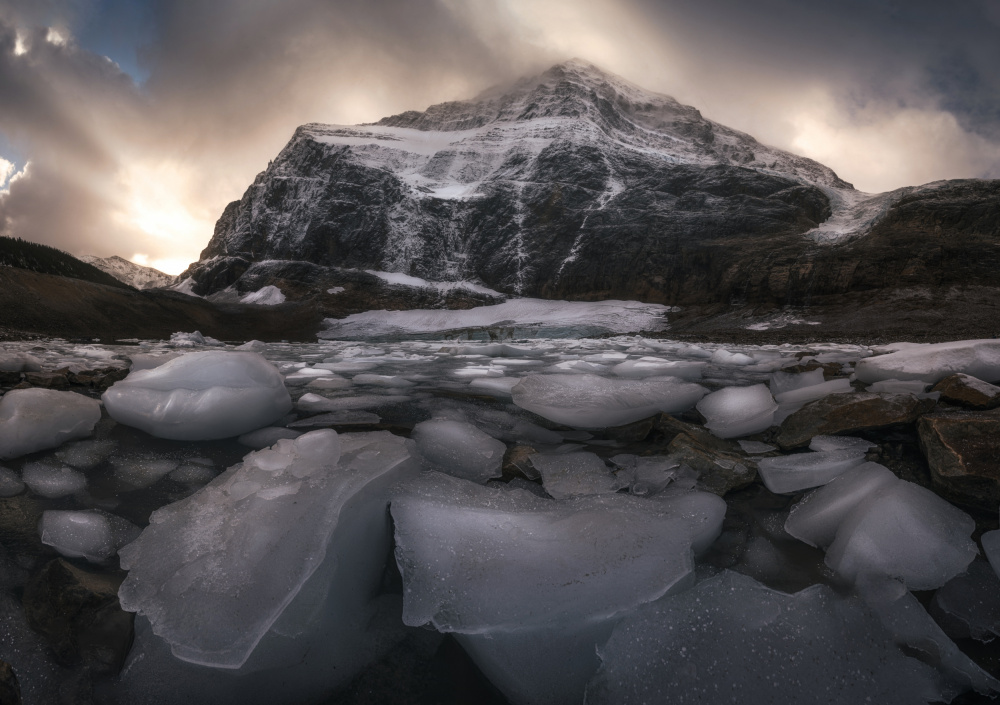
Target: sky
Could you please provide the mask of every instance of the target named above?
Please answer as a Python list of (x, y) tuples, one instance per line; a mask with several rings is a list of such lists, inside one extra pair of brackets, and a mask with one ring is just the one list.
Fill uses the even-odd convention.
[(239, 197), (303, 122), (355, 124), (444, 101), (470, 98), (482, 91), (576, 56), (699, 109), (706, 117), (754, 135), (759, 141), (822, 161), (862, 191), (877, 192), (948, 178), (1000, 178), (1000, 0), (809, 0), (259, 0), (0, 0), (0, 234), (50, 244), (74, 254), (117, 255), (176, 275), (199, 256), (226, 204)]

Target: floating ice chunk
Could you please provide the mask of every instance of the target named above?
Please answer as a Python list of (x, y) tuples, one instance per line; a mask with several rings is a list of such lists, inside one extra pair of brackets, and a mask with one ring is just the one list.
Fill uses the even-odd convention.
[(970, 637), (983, 642), (991, 642), (1000, 634), (1000, 579), (985, 560), (976, 559), (970, 564), (966, 573), (957, 576), (936, 591), (932, 603), (931, 614), (944, 614), (956, 633), (948, 632), (954, 638), (966, 638)]
[(1000, 381), (1000, 341), (987, 339), (961, 341), (908, 347), (889, 354), (875, 356), (861, 360), (856, 365), (855, 373), (860, 382), (871, 383), (886, 380), (918, 380), (931, 385), (952, 374), (963, 373), (988, 382)]
[(27, 353), (19, 352), (13, 353), (0, 351), (0, 372), (41, 372), (41, 361), (34, 356)]
[(824, 486), (809, 494), (793, 507), (785, 524), (785, 530), (792, 536), (810, 545), (826, 549), (833, 543), (838, 529), (846, 517), (870, 497), (875, 496), (880, 489), (896, 481), (896, 476), (887, 468), (876, 463), (863, 463), (847, 471)]
[(241, 444), (257, 450), (269, 447), (281, 439), (295, 439), (303, 433), (290, 428), (277, 427), (265, 427), (240, 436), (237, 440)]
[(10, 497), (15, 496), (24, 491), (25, 485), (21, 480), (17, 473), (7, 468), (0, 466), (0, 497)]
[(284, 381), (287, 386), (301, 386), (320, 379), (329, 377), (335, 379), (340, 377), (333, 372), (325, 369), (307, 368), (299, 368), (292, 373), (287, 375)]
[(102, 398), (109, 415), (120, 423), (138, 428), (154, 436), (178, 440), (206, 440), (232, 437), (266, 426), (284, 416), (293, 406), (278, 369), (254, 352), (204, 351), (185, 355), (153, 369), (133, 373), (107, 390)]
[(681, 346), (676, 349), (676, 353), (681, 356), (698, 359), (710, 359), (714, 354), (696, 345), (690, 345), (688, 346)]
[(966, 569), (978, 552), (975, 543), (969, 538), (976, 526), (973, 519), (928, 490), (909, 482), (899, 480), (885, 486), (844, 519), (826, 556), (826, 563), (844, 577), (855, 581), (859, 576), (872, 574), (899, 578), (911, 590), (936, 589)]
[(711, 362), (716, 365), (743, 366), (754, 364), (755, 360), (751, 357), (742, 353), (735, 353), (719, 348), (711, 355)]
[(312, 369), (324, 369), (336, 373), (351, 374), (362, 373), (377, 368), (380, 363), (372, 361), (350, 359), (343, 361), (317, 363)]
[(251, 340), (233, 348), (237, 351), (263, 352), (266, 348), (266, 343), (258, 340)]
[(112, 463), (115, 477), (130, 489), (139, 489), (151, 486), (178, 468), (180, 461), (175, 459), (136, 457), (131, 456), (113, 459)]
[(791, 403), (802, 404), (822, 398), (830, 394), (852, 392), (850, 381), (846, 378), (839, 378), (825, 382), (788, 391), (775, 395), (775, 400), (779, 403)]
[(178, 658), (207, 666), (235, 669), (243, 664), (280, 617), (284, 636), (271, 639), (266, 668), (301, 661), (309, 651), (334, 649), (339, 668), (355, 668), (365, 629), (372, 615), (370, 599), (381, 579), (389, 538), (386, 510), (387, 486), (415, 469), (406, 440), (385, 432), (339, 436), (332, 430), (319, 430), (251, 454), (189, 498), (157, 510), (140, 538), (120, 551), (122, 566), (130, 572), (119, 593), (123, 609), (143, 613)]
[(199, 486), (209, 482), (217, 476), (218, 472), (214, 469), (214, 465), (197, 463), (190, 460), (184, 462), (171, 472), (168, 476), (173, 481), (189, 485)]
[(689, 380), (697, 380), (701, 378), (707, 363), (691, 361), (670, 361), (657, 358), (644, 357), (637, 360), (628, 360), (612, 367), (612, 372), (618, 376), (628, 378), (641, 378), (653, 376), (673, 376)]
[(571, 375), (533, 375), (525, 378), (512, 389), (513, 401), (519, 406), (555, 422), (579, 428), (602, 428), (622, 425), (655, 415), (660, 412), (674, 413), (690, 409), (707, 391), (699, 385), (682, 381), (675, 377), (657, 377), (640, 380), (625, 380), (609, 379), (589, 374)]
[(376, 408), (390, 404), (408, 401), (410, 397), (398, 395), (392, 396), (375, 395), (371, 394), (346, 397), (328, 398), (311, 393), (305, 393), (296, 404), (296, 408), (303, 413), (313, 413), (358, 410)]
[(357, 374), (352, 379), (353, 384), (360, 384), (391, 388), (405, 388), (414, 386), (415, 383), (408, 380), (400, 376), (392, 375), (364, 374)]
[(522, 378), (513, 377), (474, 378), (470, 383), (470, 389), (491, 393), (505, 397), (510, 397), (512, 388), (521, 381)]
[(345, 389), (353, 386), (352, 381), (335, 374), (331, 376), (327, 376), (315, 378), (307, 382), (306, 386), (311, 389), (322, 390)]
[(247, 294), (240, 299), (240, 303), (269, 306), (278, 305), (284, 303), (286, 298), (279, 288), (273, 285), (267, 285), (257, 291)]
[(552, 371), (560, 372), (579, 373), (599, 373), (606, 370), (608, 366), (581, 360), (566, 360), (553, 365)]
[(777, 405), (765, 385), (759, 384), (746, 387), (726, 387), (706, 396), (698, 402), (697, 409), (707, 419), (706, 427), (715, 435), (721, 438), (730, 438), (749, 435), (765, 430), (771, 425)]
[(84, 437), (90, 434), (101, 416), (100, 405), (98, 401), (73, 392), (66, 392), (36, 388), (12, 390), (0, 398), (0, 459), (16, 458), (37, 451), (56, 447), (68, 441)]
[(64, 465), (45, 462), (26, 463), (22, 469), (22, 480), (34, 493), (47, 498), (57, 498), (67, 496), (81, 491), (86, 487), (87, 481), (83, 474)]
[(404, 578), (404, 621), (413, 626), (431, 623), (440, 630), (473, 633), (499, 628), (518, 629), (524, 626), (609, 616), (660, 596), (691, 572), (689, 519), (678, 519), (656, 502), (620, 495), (582, 498), (555, 503), (523, 492), (495, 490), (433, 472), (402, 488), (390, 505), (397, 533), (396, 557)]
[(106, 460), (114, 451), (117, 446), (116, 442), (112, 440), (85, 440), (67, 444), (54, 453), (57, 459), (79, 470), (90, 470)]
[(560, 454), (534, 454), (529, 458), (534, 468), (538, 470), (541, 476), (545, 490), (556, 499), (566, 499), (575, 497), (613, 493), (618, 491), (623, 485), (596, 454), (588, 452), (572, 452)]
[(777, 450), (775, 446), (765, 443), (754, 441), (739, 440), (738, 443), (744, 452), (750, 454), (759, 454), (771, 452)]
[(687, 584), (692, 574), (691, 544), (694, 535), (703, 535), (706, 527), (692, 516), (701, 511), (698, 499), (671, 506), (618, 494), (561, 501), (543, 500), (525, 491), (488, 488), (430, 472), (411, 485), (403, 487), (390, 506), (396, 529), (396, 558), (404, 580), (404, 623), (411, 625), (431, 624), (440, 631), (452, 632), (495, 685), (514, 703), (550, 703), (581, 702), (584, 686), (598, 664), (594, 655), (596, 644), (604, 639), (615, 616)]
[(140, 535), (140, 529), (124, 519), (98, 510), (73, 511), (67, 510), (48, 510), (43, 512), (39, 528), (42, 543), (51, 546), (64, 556), (71, 557), (81, 557), (93, 562), (104, 562), (113, 557), (121, 547), (135, 540)]
[(809, 446), (810, 450), (821, 452), (843, 450), (859, 450), (865, 452), (871, 449), (879, 446), (875, 443), (861, 438), (845, 436), (833, 436), (821, 435), (812, 437)]
[(1000, 576), (1000, 530), (995, 530), (984, 532), (981, 537), (981, 541), (984, 553), (994, 571)]
[(448, 474), (475, 482), (482, 483), (501, 475), (501, 465), (506, 448), (505, 444), (495, 439), (471, 424), (452, 420), (433, 419), (416, 424), (410, 437), (416, 442), (418, 451), (439, 469)]
[(209, 346), (224, 346), (222, 342), (214, 338), (202, 335), (199, 330), (192, 333), (180, 332), (176, 332), (171, 335), (169, 343), (172, 347), (180, 347), (184, 348), (188, 347)]
[(356, 425), (368, 425), (381, 423), (381, 419), (377, 414), (360, 410), (344, 410), (324, 413), (304, 419), (301, 419), (288, 424), (288, 428), (293, 429), (312, 430), (320, 428), (328, 428), (333, 426)]
[(876, 575), (868, 575), (859, 580), (856, 585), (857, 592), (892, 635), (897, 644), (907, 647), (911, 653), (919, 652), (924, 660), (939, 671), (940, 696), (935, 698), (933, 702), (951, 702), (956, 695), (974, 689), (982, 695), (994, 696), (1000, 689), (1000, 682), (985, 672), (959, 649), (934, 621), (913, 594), (898, 580)]
[(790, 596), (767, 588), (748, 577), (727, 570), (685, 592), (642, 607), (626, 617), (616, 627), (607, 644), (598, 648), (602, 667), (587, 689), (586, 702), (592, 705), (634, 705), (667, 702), (675, 705), (728, 702), (765, 703), (838, 703), (844, 705), (866, 702), (907, 705), (938, 700), (937, 676), (930, 667), (901, 653), (889, 634), (857, 598), (839, 597), (827, 586), (816, 585)]
[(450, 374), (460, 377), (503, 377), (504, 371), (501, 367), (497, 367), (492, 365), (470, 365), (463, 368), (452, 370)]
[(819, 385), (825, 383), (823, 368), (816, 368), (818, 369), (800, 373), (790, 373), (779, 371), (772, 373), (769, 383), (770, 390), (775, 396), (807, 387)]
[(73, 349), (70, 354), (80, 357), (92, 359), (96, 360), (109, 361), (116, 357), (116, 353), (113, 351), (92, 346), (81, 346)]
[(765, 486), (774, 493), (791, 493), (825, 484), (851, 468), (864, 463), (864, 451), (859, 449), (848, 449), (823, 452), (811, 452), (758, 459), (758, 471)]

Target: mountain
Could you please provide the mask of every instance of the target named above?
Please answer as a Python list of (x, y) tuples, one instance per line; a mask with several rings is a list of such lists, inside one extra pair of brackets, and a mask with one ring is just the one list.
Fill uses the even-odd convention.
[[(354, 127), (304, 124), (239, 200), (227, 205), (201, 258), (181, 276), (196, 294), (247, 293), (267, 284), (298, 288), (302, 294), (336, 285), (352, 272), (392, 272), (436, 282), (469, 282), (507, 295), (590, 300), (616, 298), (690, 306), (717, 304), (802, 306), (851, 292), (882, 292), (908, 286), (994, 286), (1000, 252), (1000, 181), (939, 182), (877, 195), (861, 193), (820, 163), (763, 145), (750, 136), (706, 119), (695, 109), (575, 59), (507, 87), (489, 90), (473, 100), (445, 103)], [(311, 273), (308, 287), (295, 273), (298, 269)]]
[(6, 267), (62, 277), (120, 288), (127, 286), (102, 270), (78, 259), (61, 250), (52, 247), (15, 238), (0, 236), (0, 267)]
[(116, 279), (138, 289), (166, 287), (174, 283), (175, 277), (162, 272), (157, 269), (136, 264), (117, 256), (103, 258), (89, 255), (85, 255), (78, 258), (84, 262), (90, 264), (112, 276)]

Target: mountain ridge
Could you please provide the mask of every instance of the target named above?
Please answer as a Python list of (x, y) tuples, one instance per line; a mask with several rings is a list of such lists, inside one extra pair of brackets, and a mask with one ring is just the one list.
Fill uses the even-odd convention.
[[(637, 86), (582, 61), (572, 60), (505, 88), (490, 89), (473, 100), (444, 103), (357, 126), (303, 125), (239, 200), (228, 204), (202, 257), (182, 275), (199, 295), (248, 289), (240, 277), (256, 262), (275, 260), (308, 262), (329, 269), (322, 285), (338, 286), (337, 271), (368, 270), (394, 272), (440, 282), (469, 281), (509, 295), (575, 299), (621, 298), (676, 305), (736, 301), (797, 305), (815, 295), (883, 288), (915, 267), (906, 252), (892, 254), (865, 240), (917, 201), (939, 208), (943, 197), (990, 199), (995, 188), (983, 181), (963, 191), (963, 182), (943, 182), (881, 194), (863, 194), (818, 162), (760, 144), (753, 137), (705, 119), (696, 109)], [(826, 275), (824, 261), (855, 260), (836, 279)], [(884, 260), (874, 275), (861, 260), (873, 246)], [(938, 266), (932, 252), (920, 249), (918, 269)], [(999, 229), (990, 214), (976, 232)], [(986, 258), (991, 259), (995, 243), (988, 239)]]

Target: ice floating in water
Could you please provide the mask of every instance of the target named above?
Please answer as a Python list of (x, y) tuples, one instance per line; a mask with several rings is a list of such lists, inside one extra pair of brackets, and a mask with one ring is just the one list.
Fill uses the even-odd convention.
[(730, 438), (749, 435), (765, 430), (771, 425), (777, 405), (765, 385), (759, 384), (746, 387), (726, 387), (704, 397), (697, 405), (697, 409), (706, 419), (706, 427), (715, 435), (721, 438)]
[(850, 381), (846, 378), (839, 378), (824, 382), (788, 391), (775, 395), (775, 401), (779, 403), (789, 403), (804, 404), (824, 397), (830, 394), (852, 392)]
[(350, 315), (342, 319), (325, 319), (326, 329), (319, 334), (319, 338), (350, 339), (440, 333), (457, 330), (498, 328), (515, 329), (533, 337), (577, 337), (662, 329), (666, 323), (664, 305), (623, 301), (575, 302), (529, 299), (512, 299), (502, 304), (462, 310), (369, 311)]
[(90, 434), (101, 416), (99, 401), (73, 392), (66, 392), (36, 388), (10, 390), (0, 400), (0, 459), (16, 458), (37, 451), (56, 447), (68, 441), (84, 437)]
[(386, 405), (408, 401), (409, 397), (400, 395), (388, 396), (370, 394), (346, 397), (328, 398), (312, 393), (305, 393), (296, 403), (296, 408), (303, 413), (314, 413), (359, 410), (376, 408)]
[(90, 470), (106, 460), (115, 450), (117, 443), (112, 440), (85, 440), (68, 444), (61, 447), (54, 454), (57, 459), (79, 470)]
[(199, 330), (192, 333), (178, 332), (171, 334), (169, 344), (174, 347), (224, 346), (223, 342), (211, 337), (202, 335)]
[(742, 353), (734, 353), (719, 347), (711, 356), (711, 362), (717, 365), (744, 366), (754, 364), (755, 360), (751, 357)]
[(838, 597), (828, 586), (815, 585), (791, 596), (769, 589), (748, 577), (727, 571), (685, 592), (637, 609), (617, 626), (606, 645), (599, 647), (602, 668), (587, 689), (586, 703), (597, 705), (629, 705), (739, 702), (748, 704), (821, 702), (848, 705), (865, 702), (908, 705), (938, 700), (937, 675), (930, 667), (901, 653), (890, 634), (857, 598)]
[(289, 386), (296, 386), (305, 385), (311, 382), (327, 377), (335, 379), (340, 377), (328, 369), (306, 368), (300, 368), (285, 377), (285, 384)]
[(266, 343), (258, 340), (251, 340), (233, 348), (237, 351), (263, 352), (267, 347)]
[(845, 450), (836, 450), (825, 452), (812, 452), (773, 457), (763, 458), (758, 461), (758, 471), (766, 487), (774, 493), (791, 493), (825, 484), (849, 469), (864, 462), (864, 450), (849, 448)]
[(529, 459), (535, 469), (539, 470), (545, 491), (555, 499), (565, 499), (582, 496), (615, 493), (622, 487), (621, 483), (596, 454), (588, 452), (575, 452), (558, 454), (533, 454)]
[(270, 446), (282, 439), (295, 439), (303, 433), (290, 428), (277, 427), (265, 427), (249, 433), (241, 435), (237, 440), (241, 444), (257, 450), (259, 450)]
[(809, 445), (810, 450), (821, 452), (845, 450), (858, 450), (864, 452), (879, 446), (875, 443), (861, 438), (845, 436), (835, 436), (819, 435), (812, 438)]
[(515, 377), (487, 377), (474, 379), (470, 383), (470, 389), (481, 391), (509, 398), (513, 387), (521, 381), (521, 378)]
[(139, 489), (151, 486), (177, 469), (180, 464), (180, 460), (164, 458), (149, 458), (129, 456), (112, 460), (115, 477), (126, 485), (126, 489)]
[(93, 562), (104, 562), (113, 557), (121, 547), (136, 539), (140, 533), (140, 529), (124, 519), (98, 510), (73, 511), (69, 510), (48, 510), (43, 512), (39, 528), (42, 543), (52, 546), (61, 554), (68, 557), (81, 557)]
[(437, 630), (455, 633), (480, 667), (513, 703), (581, 702), (585, 682), (596, 667), (595, 644), (606, 637), (612, 617), (658, 597), (692, 578), (692, 543), (720, 529), (725, 506), (717, 496), (702, 505), (700, 492), (679, 496), (674, 505), (617, 494), (560, 501), (544, 500), (522, 490), (491, 489), (433, 472), (402, 488), (390, 506), (396, 529), (396, 558), (404, 580), (404, 621), (410, 625), (432, 624)]
[(417, 450), (437, 468), (448, 474), (482, 484), (501, 475), (501, 465), (506, 448), (505, 444), (495, 439), (469, 423), (443, 419), (433, 419), (416, 424), (410, 437), (417, 443)]
[(284, 416), (293, 407), (279, 371), (256, 353), (242, 352), (204, 351), (185, 355), (153, 369), (133, 373), (107, 390), (102, 397), (109, 415), (120, 423), (138, 428), (157, 437), (179, 440), (206, 440), (232, 437), (266, 426)]
[(657, 377), (640, 380), (624, 380), (610, 379), (588, 374), (572, 375), (533, 375), (525, 378), (512, 389), (513, 401), (519, 406), (555, 422), (579, 428), (599, 428), (619, 426), (652, 416), (660, 412), (675, 413), (690, 409), (707, 391), (699, 385), (682, 381), (675, 377)]
[[(367, 621), (365, 603), (380, 579), (388, 537), (385, 485), (412, 466), (406, 440), (385, 432), (339, 436), (332, 430), (319, 430), (251, 454), (191, 497), (155, 511), (141, 537), (120, 552), (123, 567), (130, 572), (119, 593), (123, 608), (147, 616), (155, 633), (168, 642), (177, 658), (209, 666), (239, 668), (321, 565), (333, 572), (314, 590), (308, 591), (303, 619), (314, 609), (330, 613), (351, 612), (342, 619)], [(333, 642), (348, 636), (326, 633), (321, 638)]]
[(954, 638), (972, 638), (984, 642), (991, 642), (1000, 634), (1000, 580), (986, 560), (978, 559), (972, 562), (965, 573), (954, 578), (936, 591), (932, 604), (932, 614), (944, 614), (945, 618), (940, 622), (950, 622), (949, 634)]
[(886, 380), (918, 380), (931, 385), (954, 373), (963, 373), (988, 382), (1000, 381), (1000, 341), (987, 339), (949, 342), (945, 343), (912, 346), (884, 355), (873, 356), (857, 362), (855, 373), (860, 381), (870, 383)]
[(21, 480), (17, 473), (7, 468), (0, 467), (0, 497), (11, 497), (19, 494), (24, 491), (25, 485)]
[(80, 492), (86, 487), (87, 481), (83, 474), (64, 465), (42, 461), (25, 464), (22, 470), (22, 480), (34, 493), (47, 498), (59, 498)]
[(936, 589), (965, 569), (978, 552), (970, 537), (976, 523), (967, 515), (928, 490), (897, 478), (887, 469), (875, 463), (867, 463), (851, 470), (809, 495), (793, 508), (785, 526), (788, 533), (810, 544), (827, 548), (826, 564), (851, 581), (869, 575), (894, 577), (902, 580), (910, 590)]
[(0, 372), (41, 372), (41, 361), (34, 356), (27, 353), (17, 352), (13, 353), (0, 351)]
[(392, 375), (366, 374), (356, 374), (352, 379), (353, 384), (360, 384), (391, 388), (401, 388), (412, 387), (415, 383), (408, 380), (400, 376)]
[(611, 369), (615, 375), (627, 378), (642, 378), (654, 376), (673, 376), (689, 380), (697, 380), (701, 378), (707, 363), (691, 361), (670, 361), (657, 358), (643, 357), (636, 360), (627, 360), (616, 365)]

